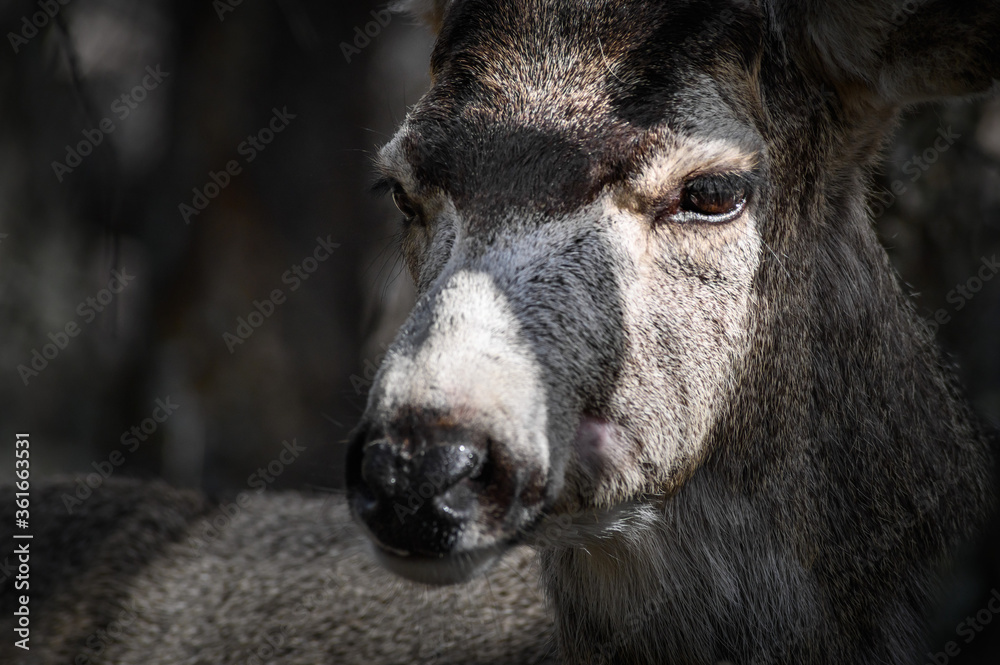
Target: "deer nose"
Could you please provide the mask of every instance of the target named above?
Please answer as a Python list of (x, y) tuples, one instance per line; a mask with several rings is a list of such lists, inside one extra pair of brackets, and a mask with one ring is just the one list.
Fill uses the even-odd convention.
[(482, 468), (482, 454), (468, 444), (442, 444), (425, 447), (414, 455), (409, 454), (402, 446), (388, 438), (383, 438), (364, 445), (361, 469), (361, 478), (375, 494), (387, 499), (396, 498), (410, 491), (411, 487), (419, 484), (418, 493), (444, 494), (455, 485), (465, 478), (474, 476)]
[(367, 440), (363, 437), (352, 443), (348, 459), (348, 485), (353, 509), (378, 544), (398, 553), (441, 557), (451, 551), (461, 530), (474, 516), (479, 487), (488, 458), (486, 439), (460, 430), (441, 428), (428, 428), (420, 431), (394, 432)]

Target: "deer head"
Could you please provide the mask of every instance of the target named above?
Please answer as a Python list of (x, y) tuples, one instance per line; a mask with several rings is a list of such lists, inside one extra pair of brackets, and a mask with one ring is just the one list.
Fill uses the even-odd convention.
[[(613, 528), (627, 506), (663, 505), (708, 467), (730, 488), (766, 487), (777, 468), (831, 450), (861, 431), (878, 444), (906, 437), (939, 441), (962, 429), (962, 417), (941, 380), (929, 335), (906, 305), (866, 211), (867, 170), (901, 106), (918, 101), (987, 92), (1000, 74), (1000, 11), (989, 2), (718, 0), (672, 2), (457, 0), (413, 3), (439, 33), (431, 62), (433, 85), (378, 157), (381, 187), (393, 197), (402, 217), (404, 254), (419, 299), (381, 366), (347, 457), (351, 509), (386, 566), (409, 578), (438, 583), (461, 581), (486, 567), (513, 543), (529, 538), (543, 520), (563, 515), (596, 515), (601, 529)], [(892, 462), (875, 444), (865, 458), (874, 474)], [(961, 466), (949, 452), (941, 468)]]

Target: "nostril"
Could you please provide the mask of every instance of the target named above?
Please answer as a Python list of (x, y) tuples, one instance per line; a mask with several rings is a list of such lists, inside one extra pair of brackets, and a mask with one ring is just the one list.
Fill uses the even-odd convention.
[(354, 518), (381, 549), (395, 554), (440, 557), (478, 541), (482, 528), (490, 528), (506, 515), (508, 493), (517, 492), (516, 479), (507, 477), (502, 457), (497, 460), (497, 451), (503, 451), (502, 444), (485, 431), (457, 424), (452, 420), (419, 414), (419, 418), (398, 418), (387, 424), (374, 424), (352, 436), (345, 461), (349, 502)]
[[(471, 480), (477, 479), (482, 473), (485, 463), (486, 454), (480, 454), (473, 450), (468, 450), (469, 468), (469, 472), (467, 477)], [(464, 454), (465, 451), (459, 451)]]
[(423, 452), (420, 464), (420, 475), (433, 485), (438, 493), (444, 492), (466, 478), (474, 479), (481, 473), (484, 465), (485, 454), (481, 451), (469, 444), (450, 444), (430, 447)]
[(364, 447), (361, 469), (362, 478), (369, 488), (390, 498), (401, 492), (405, 492), (407, 483), (405, 473), (401, 473), (398, 465), (401, 460), (395, 447), (388, 439), (381, 439), (367, 443)]

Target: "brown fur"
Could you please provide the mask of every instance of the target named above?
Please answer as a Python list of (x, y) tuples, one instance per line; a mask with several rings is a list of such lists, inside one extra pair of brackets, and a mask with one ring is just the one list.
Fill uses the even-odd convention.
[[(404, 536), (385, 533), (377, 508), (392, 497), (374, 477), (348, 473), (356, 515), (377, 542), (396, 551), (476, 552), (559, 525), (540, 540), (543, 574), (557, 617), (562, 655), (571, 662), (914, 663), (933, 570), (980, 519), (991, 497), (987, 448), (925, 328), (904, 296), (867, 216), (864, 197), (871, 168), (902, 106), (916, 101), (989, 92), (1000, 73), (1000, 8), (989, 2), (927, 2), (901, 19), (898, 3), (855, 0), (838, 4), (811, 2), (596, 3), (468, 0), (440, 4), (433, 86), (383, 153), (379, 168), (425, 211), (405, 234), (421, 240), (404, 246), (421, 297), (377, 380), (349, 464), (368, 464), (370, 445), (416, 459), (447, 448), (434, 428), (422, 429), (419, 445), (399, 441), (398, 410), (429, 403), (437, 413), (461, 407), (470, 443), (487, 436), (493, 475), (457, 481), (473, 498), (445, 486), (439, 500), (464, 506), (457, 524), (428, 509)], [(746, 213), (725, 224), (650, 223), (662, 201), (678, 195), (694, 172), (754, 173), (753, 200)], [(492, 489), (527, 471), (547, 476), (543, 505)], [(501, 380), (504, 358), (513, 366), (535, 363), (546, 387)], [(544, 432), (521, 412), (512, 395), (527, 393), (548, 405)], [(454, 530), (448, 545), (424, 538), (438, 529)], [(404, 465), (392, 472), (405, 483), (422, 480)], [(489, 400), (477, 398), (473, 385), (497, 384)], [(510, 335), (531, 349), (509, 356)], [(477, 322), (490, 316), (496, 329), (481, 332)], [(495, 411), (511, 423), (497, 428)]]
[[(3, 662), (171, 663), (175, 662), (542, 663), (553, 658), (552, 621), (535, 584), (541, 577), (554, 618), (559, 659), (564, 663), (917, 664), (936, 571), (991, 507), (988, 448), (926, 326), (917, 318), (871, 228), (864, 197), (870, 169), (903, 104), (945, 96), (985, 94), (1000, 74), (997, 3), (929, 0), (899, 23), (896, 2), (868, 0), (633, 2), (554, 0), (423, 0), (414, 7), (440, 33), (432, 64), (435, 84), (381, 155), (379, 168), (411, 217), (404, 225), (404, 252), (421, 297), (380, 370), (348, 456), (349, 505), (368, 540), (349, 522), (345, 503), (295, 495), (254, 496), (238, 510), (167, 488), (110, 482), (70, 518), (59, 500), (72, 484), (36, 488), (32, 612), (38, 647), (27, 655), (0, 644)], [(725, 220), (679, 215), (677, 205), (693, 179), (722, 172), (750, 190), (746, 205)], [(369, 556), (414, 579), (470, 584), (433, 589), (389, 576)], [(0, 602), (9, 636), (14, 598), (11, 577)], [(520, 542), (540, 552), (537, 566)]]

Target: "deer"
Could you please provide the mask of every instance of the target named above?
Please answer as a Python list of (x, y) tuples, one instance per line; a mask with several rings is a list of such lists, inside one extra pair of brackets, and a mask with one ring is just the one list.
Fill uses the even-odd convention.
[[(565, 663), (916, 663), (936, 568), (974, 529), (993, 501), (989, 447), (926, 327), (904, 294), (872, 227), (865, 194), (882, 146), (903, 107), (942, 98), (996, 93), (1000, 74), (1000, 5), (994, 2), (799, 1), (623, 2), (452, 0), (409, 3), (437, 32), (431, 59), (432, 85), (377, 157), (378, 189), (390, 193), (402, 216), (402, 251), (418, 297), (377, 375), (347, 457), (348, 502), (382, 566), (419, 583), (454, 584), (476, 577), (514, 544), (536, 541), (543, 587), (554, 613), (557, 650)], [(428, 499), (400, 514), (400, 500), (414, 488), (427, 488)]]
[[(4, 663), (344, 663), (819, 664), (923, 662), (925, 622), (942, 566), (979, 528), (996, 503), (989, 442), (874, 233), (866, 199), (872, 169), (901, 111), (912, 104), (995, 93), (1000, 72), (1000, 4), (984, 1), (640, 0), (411, 0), (401, 4), (435, 31), (431, 87), (378, 154), (378, 190), (391, 196), (401, 216), (401, 249), (418, 298), (382, 362), (346, 451), (345, 497), (266, 492), (219, 502), (193, 491), (111, 479), (68, 517), (60, 499), (69, 481), (41, 484), (31, 499), (40, 527), (35, 539), (31, 652), (0, 644)], [(6, 634), (16, 603), (11, 578), (0, 601)], [(10, 488), (0, 490), (3, 509), (14, 502)]]

